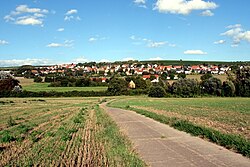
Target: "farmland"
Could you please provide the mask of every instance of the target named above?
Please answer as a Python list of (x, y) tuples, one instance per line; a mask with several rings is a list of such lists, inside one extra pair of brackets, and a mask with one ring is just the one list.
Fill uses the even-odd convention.
[(18, 78), (16, 78), (20, 81), (20, 85), (22, 85), (23, 90), (35, 92), (44, 91), (56, 91), (60, 92), (73, 91), (103, 91), (107, 90), (107, 87), (48, 87), (49, 83), (35, 83), (34, 84), (33, 79), (28, 79), (20, 77)]
[(184, 99), (178, 98), (156, 99), (144, 97), (136, 98), (129, 98), (117, 100), (112, 103), (111, 102), (111, 106), (121, 108), (139, 109), (166, 116), (166, 117), (171, 118), (190, 121), (196, 125), (199, 125), (211, 128), (219, 131), (223, 133), (240, 135), (245, 138), (250, 139), (250, 99), (248, 98), (194, 98)]
[(39, 164), (41, 166), (75, 166), (79, 165), (90, 166), (143, 166), (145, 165), (137, 156), (134, 152), (130, 143), (119, 130), (114, 122), (99, 108), (98, 104), (106, 99), (92, 98), (42, 98), (38, 99), (32, 98), (7, 98), (9, 99), (2, 98), (0, 102), (0, 166), (35, 166)]

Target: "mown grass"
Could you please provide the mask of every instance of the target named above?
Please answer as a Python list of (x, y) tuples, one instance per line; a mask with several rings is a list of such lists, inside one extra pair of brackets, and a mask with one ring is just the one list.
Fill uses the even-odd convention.
[(22, 86), (23, 88), (23, 90), (35, 92), (46, 91), (56, 91), (60, 92), (73, 91), (103, 91), (107, 90), (107, 87), (48, 87), (49, 83), (32, 83), (34, 84), (30, 84)]
[[(249, 128), (248, 122), (249, 120), (249, 99), (240, 99), (236, 98), (230, 99), (217, 98), (205, 99), (163, 99), (163, 100), (147, 98), (139, 98), (135, 99), (117, 100), (110, 104), (112, 107), (116, 107), (121, 108), (132, 110), (138, 113), (146, 116), (162, 123), (167, 124), (179, 130), (187, 132), (193, 135), (208, 139), (213, 142), (225, 147), (229, 149), (232, 149), (242, 154), (242, 155), (250, 157), (250, 141), (245, 137), (241, 135), (236, 134), (226, 133), (215, 128), (203, 125), (189, 119), (185, 119), (187, 115), (190, 116), (194, 116), (199, 118), (206, 117), (213, 118), (218, 121), (225, 122), (229, 124), (240, 117), (244, 118), (247, 124), (246, 128)], [(225, 116), (219, 114), (224, 112), (222, 111), (226, 111), (230, 113), (226, 119), (218, 118), (216, 117)], [(163, 112), (169, 112), (176, 113), (169, 116)], [(164, 110), (161, 112), (151, 111), (155, 109), (159, 109)], [(201, 109), (204, 107), (210, 107), (204, 111)], [(238, 104), (238, 108), (233, 107), (234, 104)], [(237, 122), (234, 124), (238, 125), (241, 123)], [(217, 114), (213, 113), (218, 110)], [(190, 110), (191, 107), (194, 110)], [(213, 110), (210, 113), (209, 110)], [(143, 108), (139, 107), (143, 106)], [(179, 115), (175, 115), (177, 113)], [(181, 117), (181, 115), (185, 117)]]

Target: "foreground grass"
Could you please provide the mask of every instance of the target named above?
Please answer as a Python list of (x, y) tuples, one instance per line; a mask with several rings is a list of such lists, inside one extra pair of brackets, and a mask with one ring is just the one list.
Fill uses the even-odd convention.
[(56, 91), (60, 92), (73, 91), (103, 91), (107, 90), (107, 87), (48, 87), (49, 83), (35, 83), (31, 84), (22, 86), (23, 88), (23, 90), (35, 92), (46, 91)]
[[(233, 98), (234, 99), (220, 98), (189, 99), (163, 99), (141, 98), (134, 99), (130, 99), (122, 100), (117, 100), (110, 104), (112, 107), (116, 107), (128, 109), (135, 111), (138, 113), (146, 116), (156, 120), (162, 123), (168, 124), (173, 127), (180, 130), (187, 132), (193, 135), (198, 136), (209, 139), (211, 141), (230, 149), (233, 149), (245, 156), (250, 156), (250, 142), (247, 138), (249, 135), (249, 122), (250, 106), (249, 99)], [(242, 123), (236, 121), (243, 121), (245, 122), (243, 130), (246, 131), (243, 133), (236, 132), (231, 134), (228, 130), (219, 130), (226, 127), (228, 128), (233, 123), (232, 127), (242, 126)], [(242, 132), (242, 129), (239, 131)]]
[(97, 124), (98, 124), (102, 125), (102, 129), (100, 131), (97, 136), (102, 142), (106, 143), (105, 146), (105, 150), (107, 154), (108, 158), (109, 156), (111, 160), (110, 162), (111, 166), (128, 166), (126, 167), (134, 166), (139, 167), (146, 166), (144, 162), (140, 159), (138, 158), (137, 154), (133, 151), (131, 142), (120, 132), (118, 127), (112, 119), (101, 109), (97, 106), (96, 109)]
[(117, 127), (103, 111), (98, 108), (100, 98), (48, 98), (44, 99), (30, 98), (10, 98), (6, 99), (2, 98), (0, 106), (0, 166), (75, 166), (79, 165), (90, 166), (134, 166), (144, 166), (144, 164), (133, 151), (131, 145), (128, 141), (119, 131)]

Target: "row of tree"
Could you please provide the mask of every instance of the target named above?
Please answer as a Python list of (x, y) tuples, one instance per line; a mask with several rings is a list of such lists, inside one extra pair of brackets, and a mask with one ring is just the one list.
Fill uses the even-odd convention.
[(163, 97), (167, 95), (172, 95), (182, 97), (193, 97), (201, 95), (223, 96), (230, 97), (237, 96), (246, 97), (250, 97), (250, 68), (248, 67), (237, 69), (235, 78), (233, 77), (229, 77), (229, 80), (223, 82), (219, 79), (214, 77), (210, 74), (206, 74), (201, 77), (201, 82), (193, 79), (181, 78), (175, 82), (171, 85), (166, 81), (162, 79), (159, 79), (159, 82), (153, 83), (149, 80), (144, 80), (140, 77), (127, 77), (126, 79), (122, 78), (112, 78), (109, 84), (108, 91), (115, 95), (119, 95), (122, 94), (129, 89), (129, 82), (133, 81), (135, 84), (135, 89), (148, 90), (148, 95), (151, 97)]

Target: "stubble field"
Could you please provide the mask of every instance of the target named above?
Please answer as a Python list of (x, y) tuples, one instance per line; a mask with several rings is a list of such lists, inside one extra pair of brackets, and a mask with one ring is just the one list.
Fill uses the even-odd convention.
[(38, 99), (32, 98), (10, 98), (6, 99), (0, 99), (0, 166), (89, 166), (144, 166), (144, 164), (133, 150), (131, 143), (127, 140), (119, 130), (115, 123), (110, 119), (106, 113), (99, 108), (98, 104), (104, 100), (96, 98), (42, 98)]

